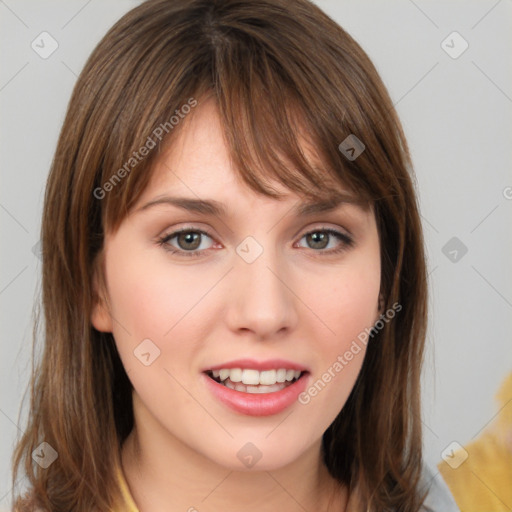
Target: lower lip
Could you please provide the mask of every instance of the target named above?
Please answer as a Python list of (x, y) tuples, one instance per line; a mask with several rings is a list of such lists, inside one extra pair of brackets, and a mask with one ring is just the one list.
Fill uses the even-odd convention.
[(267, 416), (277, 414), (283, 411), (292, 405), (306, 388), (308, 373), (304, 373), (298, 380), (285, 388), (279, 391), (271, 393), (249, 393), (233, 390), (223, 385), (218, 383), (203, 372), (203, 377), (206, 381), (206, 385), (215, 397), (233, 410), (240, 413), (251, 416)]

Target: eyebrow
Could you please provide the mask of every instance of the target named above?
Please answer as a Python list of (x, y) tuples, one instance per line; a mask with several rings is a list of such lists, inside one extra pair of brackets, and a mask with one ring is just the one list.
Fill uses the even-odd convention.
[[(184, 197), (161, 196), (150, 201), (139, 208), (135, 211), (145, 211), (157, 205), (170, 205), (192, 212), (207, 215), (222, 217), (227, 217), (228, 213), (224, 205), (216, 200), (210, 199), (199, 199)], [(353, 204), (362, 207), (363, 202), (347, 194), (338, 193), (335, 197), (317, 201), (304, 202), (293, 208), (292, 212), (296, 215), (302, 217), (309, 216), (318, 213), (324, 213), (332, 211), (345, 204)]]

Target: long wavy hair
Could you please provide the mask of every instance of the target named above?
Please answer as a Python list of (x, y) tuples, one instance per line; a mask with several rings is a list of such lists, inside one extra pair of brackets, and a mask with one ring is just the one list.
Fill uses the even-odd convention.
[[(273, 178), (302, 197), (328, 198), (340, 184), (374, 207), (381, 248), (381, 292), (384, 310), (399, 302), (403, 309), (370, 339), (362, 368), (346, 404), (323, 436), (323, 457), (331, 476), (359, 492), (364, 510), (416, 512), (424, 499), (419, 488), (422, 454), (420, 385), (427, 321), (427, 285), (423, 239), (411, 159), (400, 121), (385, 87), (367, 54), (339, 25), (308, 0), (148, 0), (124, 15), (95, 47), (77, 81), (65, 117), (46, 186), (41, 233), (43, 334), (34, 336), (33, 376), (30, 385), (30, 407), (27, 424), (13, 455), (13, 489), (21, 471), (29, 487), (13, 496), (15, 511), (34, 510), (35, 506), (54, 512), (108, 511), (122, 502), (116, 473), (120, 468), (120, 449), (133, 426), (132, 388), (119, 357), (111, 333), (98, 332), (91, 324), (91, 310), (97, 299), (91, 278), (96, 272), (103, 278), (101, 260), (105, 233), (117, 229), (150, 180), (162, 144), (170, 144), (187, 120), (173, 125), (171, 117), (187, 110), (182, 106), (209, 96), (215, 98), (234, 167), (246, 184), (261, 195), (279, 197), (268, 181)], [(59, 458), (44, 470), (30, 456), (43, 440), (56, 450)], [(356, 159), (338, 146), (352, 134), (366, 146)], [(134, 164), (130, 159), (149, 139), (157, 145)], [(316, 151), (323, 165), (313, 165), (305, 155), (304, 140)], [(34, 323), (41, 321), (39, 309)]]

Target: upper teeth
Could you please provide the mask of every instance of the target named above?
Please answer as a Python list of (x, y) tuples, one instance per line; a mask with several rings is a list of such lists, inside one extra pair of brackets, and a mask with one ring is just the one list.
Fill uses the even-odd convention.
[(299, 378), (301, 373), (299, 370), (285, 369), (276, 369), (261, 371), (250, 369), (232, 368), (234, 369), (227, 369), (213, 370), (212, 372), (214, 377), (220, 377), (221, 382), (225, 380), (229, 377), (232, 382), (241, 382), (247, 385), (272, 385), (276, 383), (282, 383), (286, 381), (291, 381), (295, 378)]

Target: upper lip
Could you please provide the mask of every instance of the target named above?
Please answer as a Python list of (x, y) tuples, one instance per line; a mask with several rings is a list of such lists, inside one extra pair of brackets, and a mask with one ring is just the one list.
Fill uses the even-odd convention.
[(245, 369), (254, 369), (260, 371), (283, 368), (309, 372), (308, 368), (298, 363), (282, 359), (272, 359), (263, 361), (259, 361), (251, 359), (238, 359), (222, 363), (203, 369), (203, 372), (224, 369), (240, 368)]

